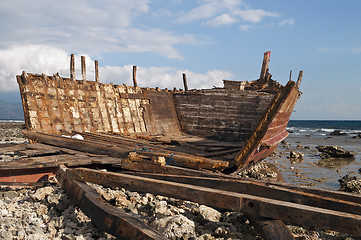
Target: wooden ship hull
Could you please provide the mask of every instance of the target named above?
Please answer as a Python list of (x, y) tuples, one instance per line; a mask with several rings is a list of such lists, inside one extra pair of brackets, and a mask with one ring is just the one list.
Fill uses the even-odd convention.
[(67, 193), (96, 226), (120, 239), (166, 239), (160, 233), (124, 210), (113, 205), (113, 201), (108, 202), (87, 183), (93, 183), (112, 188), (118, 188), (182, 199), (229, 211), (243, 212), (264, 239), (295, 239), (285, 223), (342, 232), (357, 236), (361, 235), (361, 213), (360, 196), (353, 194), (238, 177), (239, 171), (268, 156), (288, 134), (286, 128), (291, 114), (300, 94), (299, 87), (302, 76), (302, 70), (296, 83), (290, 80), (284, 87), (272, 80), (268, 70), (270, 52), (265, 52), (260, 78), (250, 82), (224, 80), (224, 88), (188, 90), (186, 79), (183, 74), (185, 90), (163, 90), (137, 87), (136, 67), (132, 68), (134, 86), (103, 84), (99, 82), (96, 60), (95, 64), (96, 81), (86, 81), (85, 60), (82, 56), (83, 80), (74, 80), (74, 54), (71, 63), (71, 78), (63, 78), (56, 74), (52, 76), (23, 73), (17, 77), (22, 98), (26, 127), (23, 133), (29, 138), (30, 143), (0, 145), (0, 155), (11, 152), (16, 158), (10, 161), (0, 161), (0, 185), (41, 185), (54, 175)]
[[(272, 79), (268, 71), (270, 52), (265, 52), (260, 78), (254, 81), (234, 81), (224, 80), (224, 88), (198, 89), (188, 90), (186, 79), (183, 74), (185, 90), (150, 89), (137, 86), (136, 75), (136, 67), (133, 68), (133, 76), (134, 86), (107, 84), (99, 83), (96, 60), (96, 81), (86, 81), (85, 62), (82, 60), (83, 80), (75, 80), (73, 54), (71, 65), (71, 78), (63, 78), (56, 74), (52, 76), (24, 73), (17, 77), (23, 104), (25, 121), (27, 130), (23, 132), (30, 140), (72, 149), (126, 159), (123, 164), (132, 164), (142, 168), (152, 165), (159, 167), (169, 165), (197, 169), (206, 169), (219, 172), (235, 173), (265, 158), (277, 148), (278, 143), (288, 136), (286, 129), (291, 114), (300, 94), (299, 87), (302, 76), (302, 70), (296, 83), (290, 80), (284, 87)], [(84, 139), (65, 138), (78, 134)]]

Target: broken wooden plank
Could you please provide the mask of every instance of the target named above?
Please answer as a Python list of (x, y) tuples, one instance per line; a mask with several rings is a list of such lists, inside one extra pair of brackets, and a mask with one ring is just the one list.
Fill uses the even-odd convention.
[(87, 216), (91, 218), (93, 223), (102, 230), (114, 235), (118, 239), (134, 239), (138, 240), (145, 239), (155, 239), (153, 240), (161, 239), (167, 239), (142, 222), (131, 216), (121, 209), (113, 206), (108, 203), (91, 187), (84, 183), (73, 180), (67, 173), (67, 171), (65, 167), (58, 168), (57, 177), (67, 193), (76, 201), (78, 205)]
[(68, 170), (73, 179), (84, 181), (88, 181), (110, 187), (124, 187), (131, 191), (146, 192), (184, 199), (193, 201), (213, 207), (242, 212), (246, 214), (273, 219), (278, 219), (290, 223), (310, 227), (317, 227), (325, 229), (329, 229), (354, 235), (361, 235), (361, 216), (359, 215), (304, 205), (244, 194), (192, 185), (152, 179), (124, 174), (104, 172), (81, 168)]

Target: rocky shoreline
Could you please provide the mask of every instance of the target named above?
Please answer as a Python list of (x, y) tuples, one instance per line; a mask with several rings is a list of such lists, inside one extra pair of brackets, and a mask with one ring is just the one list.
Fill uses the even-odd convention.
[[(0, 239), (64, 239), (68, 240), (97, 239), (114, 239), (114, 237), (99, 230), (83, 212), (76, 206), (62, 189), (56, 179), (52, 178), (48, 182), (41, 186), (26, 187), (4, 186), (0, 187)], [(123, 209), (131, 215), (151, 226), (169, 239), (196, 239), (200, 240), (227, 239), (262, 239), (250, 223), (246, 216), (238, 212), (231, 212), (213, 208), (193, 202), (146, 193), (131, 192), (125, 189), (112, 189), (94, 184), (90, 184), (108, 203)], [(288, 225), (289, 229), (296, 239), (360, 239), (330, 231), (322, 231), (318, 229), (305, 229), (301, 227)], [(282, 181), (282, 176), (275, 166), (262, 162), (239, 174), (244, 177)], [(21, 130), (23, 123), (19, 122), (0, 122), (0, 143), (8, 144), (28, 141), (22, 137)], [(361, 179), (349, 177), (344, 179), (344, 186), (346, 191), (347, 183), (354, 182), (350, 186), (357, 186), (358, 180), (361, 184)], [(5, 161), (16, 158), (14, 153), (0, 154), (0, 161)]]

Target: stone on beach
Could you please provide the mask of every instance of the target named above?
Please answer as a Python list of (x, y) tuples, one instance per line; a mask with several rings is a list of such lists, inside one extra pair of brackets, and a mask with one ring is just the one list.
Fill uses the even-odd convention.
[(343, 136), (348, 135), (344, 132), (339, 131), (341, 130), (334, 130), (334, 131), (329, 134), (329, 135), (334, 136)]
[(345, 191), (350, 192), (361, 194), (361, 178), (354, 176), (347, 175), (342, 178), (338, 180), (341, 186), (341, 189)]
[(195, 236), (195, 226), (194, 222), (190, 220), (186, 217), (182, 215), (172, 215), (174, 216), (169, 216), (164, 218), (158, 219), (154, 221), (150, 224), (150, 226), (157, 230), (162, 234), (169, 239), (187, 239), (191, 238)]
[(326, 153), (327, 154), (331, 157), (352, 157), (356, 155), (356, 153), (355, 152), (346, 150), (339, 146), (318, 146), (315, 148), (319, 151), (326, 154), (321, 154), (319, 155), (323, 158), (325, 158), (327, 157)]
[(221, 217), (221, 213), (218, 211), (210, 207), (203, 205), (202, 204), (199, 208), (199, 212), (200, 214), (205, 220), (215, 222), (219, 222), (219, 221)]
[(291, 151), (289, 155), (289, 158), (296, 158), (297, 159), (305, 157), (304, 156), (304, 154), (298, 151)]

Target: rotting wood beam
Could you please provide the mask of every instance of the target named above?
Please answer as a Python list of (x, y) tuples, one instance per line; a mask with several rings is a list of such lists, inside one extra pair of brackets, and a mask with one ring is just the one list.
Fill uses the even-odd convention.
[(117, 157), (125, 159), (127, 158), (129, 152), (136, 152), (148, 156), (153, 157), (161, 156), (166, 158), (169, 164), (197, 169), (202, 169), (217, 170), (221, 171), (229, 166), (229, 162), (220, 160), (215, 160), (196, 156), (189, 154), (175, 153), (175, 154), (160, 152), (152, 152), (140, 151), (127, 147), (118, 147), (110, 144), (100, 143), (94, 143), (94, 141), (80, 140), (41, 133), (30, 132), (24, 130), (23, 134), (30, 139), (43, 143), (72, 149), (92, 153), (106, 155), (113, 157)]
[(76, 201), (78, 205), (87, 216), (91, 218), (94, 224), (101, 229), (113, 235), (118, 239), (132, 239), (139, 240), (144, 239), (165, 240), (166, 238), (139, 220), (131, 216), (121, 209), (113, 206), (106, 202), (95, 190), (85, 183), (73, 180), (67, 173), (66, 167), (60, 167), (57, 172), (57, 176), (65, 191)]
[(203, 177), (159, 174), (143, 173), (135, 173), (135, 175), (161, 180), (187, 184), (234, 192), (273, 199), (295, 203), (322, 208), (338, 211), (348, 212), (348, 213), (361, 215), (361, 195), (358, 202), (359, 203), (347, 201), (340, 199), (322, 196), (323, 192), (321, 190), (319, 194), (315, 193), (308, 193), (274, 185), (271, 183), (265, 183), (241, 179), (226, 179)]
[(361, 215), (347, 213), (282, 201), (267, 198), (232, 192), (185, 184), (152, 179), (124, 174), (104, 172), (90, 169), (79, 168), (77, 169), (69, 169), (69, 173), (71, 177), (77, 180), (86, 181), (101, 184), (108, 187), (124, 187), (131, 191), (145, 192), (194, 201), (203, 204), (213, 207), (242, 212), (249, 215), (273, 219), (278, 219), (288, 223), (300, 225), (308, 227), (318, 227), (324, 229), (328, 229), (353, 235), (361, 236)]

